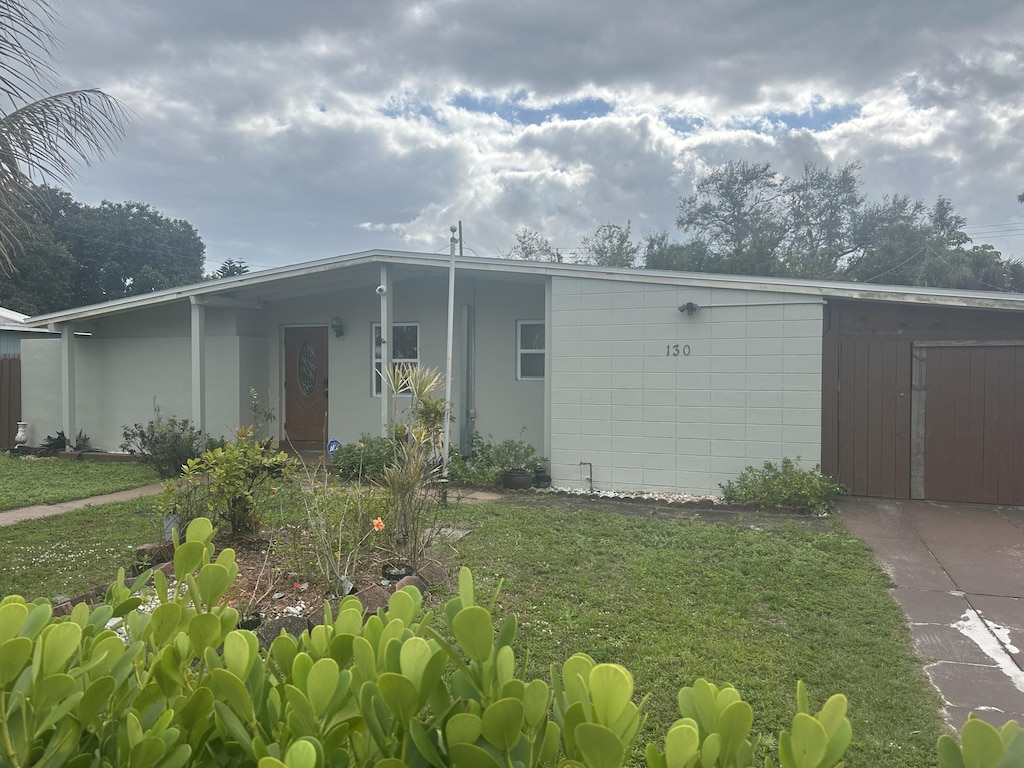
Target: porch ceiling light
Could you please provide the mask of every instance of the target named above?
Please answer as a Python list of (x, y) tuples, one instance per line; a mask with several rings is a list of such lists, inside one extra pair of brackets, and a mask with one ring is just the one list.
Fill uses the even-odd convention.
[(339, 316), (331, 317), (330, 326), (338, 338), (344, 336), (345, 331), (343, 323), (343, 319)]

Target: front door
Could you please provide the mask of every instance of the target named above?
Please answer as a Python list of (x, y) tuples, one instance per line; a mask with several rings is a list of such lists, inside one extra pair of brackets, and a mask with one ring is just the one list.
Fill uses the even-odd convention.
[(285, 434), (292, 443), (315, 443), (318, 447), (325, 443), (328, 389), (327, 326), (289, 327), (285, 329)]

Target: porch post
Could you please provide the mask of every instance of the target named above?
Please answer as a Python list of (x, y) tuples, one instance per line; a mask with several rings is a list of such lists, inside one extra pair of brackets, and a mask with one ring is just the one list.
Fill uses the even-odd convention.
[(388, 265), (382, 264), (380, 270), (380, 280), (378, 291), (380, 298), (381, 357), (381, 410), (380, 414), (381, 422), (381, 436), (387, 436), (387, 426), (389, 422), (389, 411), (390, 393), (388, 385), (387, 371), (391, 368), (391, 357), (389, 340), (391, 332), (391, 303), (389, 273)]
[(63, 394), (62, 411), (63, 430), (67, 441), (66, 446), (69, 450), (76, 445), (77, 432), (76, 401), (75, 338), (74, 323), (70, 322), (60, 325), (61, 342), (62, 396)]
[(197, 301), (197, 296), (190, 297), (191, 305), (191, 388), (192, 418), (193, 426), (201, 432), (205, 432), (206, 413), (205, 398), (205, 307)]

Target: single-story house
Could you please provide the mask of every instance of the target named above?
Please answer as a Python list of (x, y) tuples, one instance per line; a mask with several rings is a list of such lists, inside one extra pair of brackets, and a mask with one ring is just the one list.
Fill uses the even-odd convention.
[(392, 411), (378, 371), (396, 362), (446, 369), (449, 268), (454, 262), (453, 441), (465, 445), (474, 431), (498, 440), (522, 435), (547, 457), (555, 486), (712, 492), (747, 466), (791, 456), (821, 467), (860, 495), (1024, 504), (1024, 295), (623, 269), (386, 251), (369, 251), (196, 284), (30, 318), (27, 324), (61, 333), (58, 339), (23, 340), (23, 411), (32, 444), (58, 429), (89, 434), (94, 446), (117, 451), (123, 426), (152, 419), (156, 403), (164, 416), (188, 417), (210, 434), (228, 434), (249, 421), (250, 388), (276, 413), (275, 436), (303, 446), (356, 440), (362, 432), (382, 434)]

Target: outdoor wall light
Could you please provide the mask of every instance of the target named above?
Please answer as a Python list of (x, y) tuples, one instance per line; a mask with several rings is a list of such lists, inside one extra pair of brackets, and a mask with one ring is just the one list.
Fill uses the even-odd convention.
[(343, 337), (345, 332), (342, 318), (339, 316), (331, 317), (330, 326), (338, 338)]
[(700, 308), (700, 306), (693, 302), (688, 302), (683, 304), (678, 307), (678, 311), (686, 314), (690, 316), (694, 315)]

